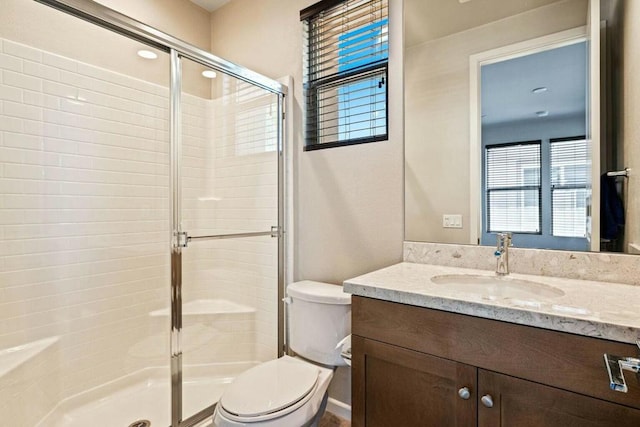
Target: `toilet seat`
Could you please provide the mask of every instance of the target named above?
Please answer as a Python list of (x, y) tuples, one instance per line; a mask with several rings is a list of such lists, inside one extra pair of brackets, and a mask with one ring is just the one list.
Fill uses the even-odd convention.
[(288, 356), (264, 363), (245, 372), (236, 378), (225, 391), (219, 403), (220, 408), (226, 417), (238, 422), (253, 422), (264, 421), (280, 417), (290, 413), (304, 405), (314, 394), (318, 385), (319, 368), (313, 365)]

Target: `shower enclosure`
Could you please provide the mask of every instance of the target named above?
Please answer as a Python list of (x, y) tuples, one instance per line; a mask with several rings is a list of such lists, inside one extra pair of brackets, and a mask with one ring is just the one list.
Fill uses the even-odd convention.
[(3, 0), (0, 34), (0, 424), (18, 427), (130, 426), (193, 426), (208, 418), (224, 388), (236, 375), (260, 362), (278, 357), (284, 350), (284, 235), (284, 86), (88, 0)]

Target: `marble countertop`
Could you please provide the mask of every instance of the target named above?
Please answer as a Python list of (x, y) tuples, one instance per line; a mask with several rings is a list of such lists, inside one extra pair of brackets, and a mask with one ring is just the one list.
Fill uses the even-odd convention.
[[(344, 281), (344, 291), (354, 295), (418, 306), (571, 333), (629, 343), (635, 343), (640, 337), (640, 286), (522, 274), (508, 274), (506, 281), (533, 281), (544, 291), (530, 296), (527, 292), (518, 295), (505, 297), (497, 285), (494, 291), (482, 292), (469, 285), (462, 289), (442, 283), (433, 283), (431, 277), (453, 275), (471, 275), (496, 277), (492, 271), (404, 262)], [(523, 282), (515, 283), (522, 288)]]

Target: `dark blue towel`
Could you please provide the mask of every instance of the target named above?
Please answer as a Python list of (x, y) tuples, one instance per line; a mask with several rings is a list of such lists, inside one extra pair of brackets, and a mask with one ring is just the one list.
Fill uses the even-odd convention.
[(613, 240), (617, 239), (622, 231), (625, 223), (624, 214), (624, 208), (623, 203), (617, 191), (616, 184), (616, 177), (610, 177), (605, 174), (601, 175), (601, 194), (600, 215), (601, 239)]

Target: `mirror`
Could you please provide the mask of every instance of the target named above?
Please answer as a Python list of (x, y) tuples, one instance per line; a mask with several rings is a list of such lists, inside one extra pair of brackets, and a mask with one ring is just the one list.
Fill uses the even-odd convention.
[[(640, 48), (640, 38), (631, 29), (630, 23), (640, 19), (640, 5), (629, 0), (405, 0), (404, 74), (405, 96), (405, 240), (447, 243), (495, 245), (495, 231), (513, 231), (515, 246), (555, 249), (594, 250), (640, 253), (640, 187), (634, 181), (634, 164), (640, 162), (639, 131), (628, 114), (640, 99), (640, 90), (630, 71), (637, 55), (626, 54)], [(608, 171), (620, 171), (629, 168), (628, 177), (600, 177)]]

